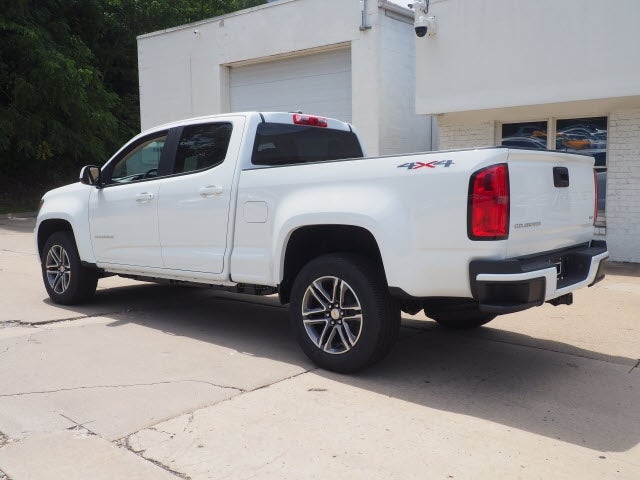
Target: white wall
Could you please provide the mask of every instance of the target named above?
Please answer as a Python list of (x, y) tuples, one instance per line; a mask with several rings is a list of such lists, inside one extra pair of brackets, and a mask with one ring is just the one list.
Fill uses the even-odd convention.
[[(361, 133), (367, 150), (374, 155), (378, 152), (379, 144), (377, 121), (374, 126), (371, 118), (377, 115), (378, 72), (375, 63), (368, 61), (375, 51), (378, 33), (376, 28), (362, 33), (359, 28), (361, 21), (360, 1), (356, 0), (283, 0), (213, 19), (138, 37), (138, 47), (142, 129), (177, 119), (229, 111), (228, 66), (250, 62), (281, 58), (297, 54), (307, 54), (341, 46), (352, 47), (352, 82), (356, 86), (352, 100), (353, 122)], [(375, 1), (369, 1), (369, 18), (375, 21), (378, 9)]]
[[(221, 98), (221, 86), (225, 86), (225, 65), (305, 51), (348, 42), (359, 39), (360, 10), (358, 1), (330, 0), (284, 0), (220, 17), (138, 37), (138, 51), (142, 116), (141, 120), (143, 128), (170, 120), (194, 115), (224, 112), (228, 104), (228, 98)], [(191, 99), (183, 97), (179, 99), (178, 90), (187, 94), (191, 91)], [(145, 96), (153, 98), (153, 102), (145, 101)]]
[(142, 129), (171, 121), (194, 116), (228, 112), (230, 108), (229, 95), (229, 69), (234, 66), (324, 52), (339, 48), (351, 48), (352, 122), (360, 134), (368, 154), (391, 153), (405, 153), (428, 148), (428, 120), (415, 114), (413, 45), (413, 25), (386, 17), (387, 9), (403, 12), (396, 6), (369, 0), (366, 18), (371, 28), (361, 32), (361, 4), (359, 0), (283, 0), (276, 2), (213, 19), (138, 37), (138, 47)]
[(640, 96), (640, 65), (638, 49), (640, 42), (640, 2), (636, 0), (460, 0), (431, 0), (430, 15), (436, 15), (438, 31), (436, 37), (416, 39), (417, 67), (416, 105), (418, 113), (432, 114), (616, 97)]
[(380, 63), (380, 151), (380, 155), (425, 151), (431, 149), (431, 118), (415, 114), (415, 45), (412, 18), (405, 18), (386, 11), (380, 11), (379, 23), (380, 27), (379, 47)]

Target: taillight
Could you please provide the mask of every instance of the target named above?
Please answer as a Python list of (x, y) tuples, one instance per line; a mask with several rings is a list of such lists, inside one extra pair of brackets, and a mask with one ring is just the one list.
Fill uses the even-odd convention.
[(509, 230), (509, 220), (510, 208), (508, 164), (497, 164), (475, 172), (471, 177), (469, 188), (468, 205), (468, 237), (472, 240), (500, 240), (508, 238)]
[(593, 224), (595, 225), (597, 221), (598, 211), (598, 183), (597, 172), (594, 168), (594, 213), (593, 217), (594, 219)]
[(313, 126), (318, 127), (327, 127), (327, 119), (323, 117), (314, 116), (310, 115), (298, 114), (294, 114), (293, 119), (294, 124), (301, 125)]

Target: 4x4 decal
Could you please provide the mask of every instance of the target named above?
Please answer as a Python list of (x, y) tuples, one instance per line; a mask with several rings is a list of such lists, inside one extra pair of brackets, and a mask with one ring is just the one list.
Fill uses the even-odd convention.
[(455, 163), (451, 160), (439, 160), (441, 161), (423, 162), (412, 162), (399, 165), (397, 168), (406, 168), (409, 170), (413, 170), (422, 168), (426, 167), (427, 168), (435, 168), (439, 166), (442, 166), (446, 168)]

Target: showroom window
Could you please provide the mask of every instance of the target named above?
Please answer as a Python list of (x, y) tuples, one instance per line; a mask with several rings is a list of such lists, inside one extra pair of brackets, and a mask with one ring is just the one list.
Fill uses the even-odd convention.
[[(501, 127), (501, 145), (519, 148), (547, 149), (592, 155), (595, 159), (595, 168), (598, 181), (598, 220), (596, 225), (605, 226), (606, 177), (607, 173), (607, 117), (591, 117), (589, 118), (557, 119), (546, 121), (541, 121), (518, 123), (504, 123)], [(548, 125), (553, 125), (553, 132), (549, 131)]]
[(533, 122), (505, 124), (502, 125), (502, 135), (501, 144), (505, 146), (520, 148), (547, 149), (547, 129), (548, 122)]

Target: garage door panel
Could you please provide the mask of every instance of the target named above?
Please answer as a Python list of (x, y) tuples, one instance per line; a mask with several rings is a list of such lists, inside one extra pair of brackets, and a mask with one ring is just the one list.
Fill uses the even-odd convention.
[(298, 110), (336, 118), (351, 122), (351, 61), (349, 48), (335, 51), (291, 58), (231, 68), (231, 111), (289, 111)]

